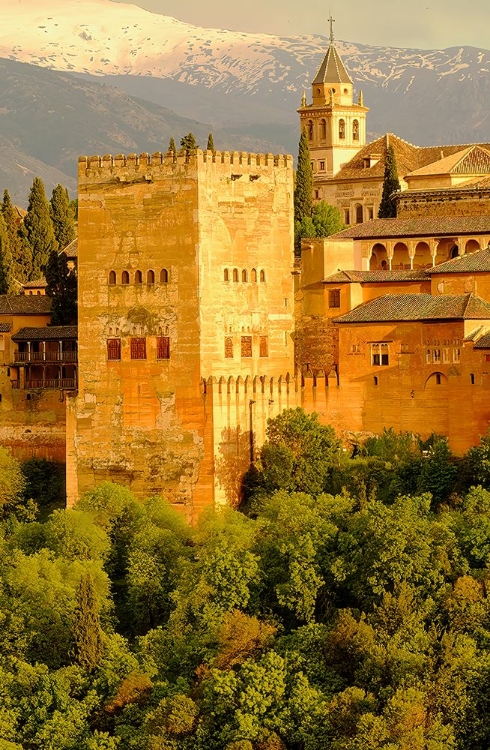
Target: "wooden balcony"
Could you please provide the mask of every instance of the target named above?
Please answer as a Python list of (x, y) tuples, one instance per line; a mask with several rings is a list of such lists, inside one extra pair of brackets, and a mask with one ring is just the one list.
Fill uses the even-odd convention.
[(15, 351), (14, 356), (14, 364), (33, 363), (35, 364), (44, 362), (61, 363), (77, 363), (78, 355), (77, 351), (51, 351)]

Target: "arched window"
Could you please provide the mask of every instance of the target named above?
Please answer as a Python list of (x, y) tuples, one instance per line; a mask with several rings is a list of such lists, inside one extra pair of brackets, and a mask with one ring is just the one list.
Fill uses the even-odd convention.
[(147, 284), (154, 284), (155, 282), (155, 274), (153, 270), (148, 270), (147, 275)]
[(345, 120), (340, 118), (339, 123), (339, 139), (344, 140), (345, 138)]
[(251, 281), (253, 282), (257, 282), (257, 272), (255, 268), (252, 268), (251, 273)]
[(139, 270), (138, 269), (135, 273), (135, 283), (138, 284), (142, 284), (143, 280), (143, 275), (141, 271)]
[(109, 273), (108, 281), (109, 285), (115, 285), (116, 283), (116, 272), (113, 270), (112, 269)]
[(242, 272), (242, 282), (247, 282), (248, 280), (248, 275), (247, 270), (243, 269)]
[(223, 277), (225, 282), (229, 281), (229, 271), (226, 267), (226, 269), (224, 269), (224, 275)]
[(265, 277), (265, 272), (266, 271), (262, 270), (260, 272), (260, 282), (265, 282), (266, 278)]
[(327, 134), (326, 124), (326, 120), (322, 119), (320, 122), (320, 139), (322, 140), (326, 140)]
[(160, 273), (160, 283), (165, 284), (163, 283), (168, 283), (169, 278), (169, 274), (167, 269), (162, 269)]
[(239, 281), (239, 277), (238, 270), (236, 267), (234, 270), (233, 268), (233, 280), (234, 282), (238, 282)]
[(359, 223), (363, 223), (363, 208), (362, 204), (357, 204), (355, 209), (356, 213), (356, 223), (361, 224)]
[(353, 122), (352, 129), (352, 136), (354, 141), (358, 141), (359, 139), (359, 122), (356, 118)]
[(307, 136), (309, 141), (313, 140), (313, 132), (314, 134), (313, 125), (313, 121), (309, 120), (307, 124)]
[(129, 272), (127, 271), (123, 271), (122, 274), (121, 281), (123, 285), (128, 285), (130, 282)]

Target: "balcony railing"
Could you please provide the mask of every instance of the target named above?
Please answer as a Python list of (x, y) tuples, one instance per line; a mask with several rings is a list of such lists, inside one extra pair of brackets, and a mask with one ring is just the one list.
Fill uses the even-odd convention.
[(61, 362), (68, 363), (72, 363), (77, 362), (78, 354), (76, 351), (64, 351), (26, 352), (15, 351), (14, 360), (17, 363)]
[[(52, 389), (75, 390), (77, 387), (77, 381), (73, 378), (56, 378), (54, 379), (33, 379), (25, 380), (24, 385), (24, 390), (35, 389)], [(11, 380), (12, 389), (21, 389), (21, 380)]]

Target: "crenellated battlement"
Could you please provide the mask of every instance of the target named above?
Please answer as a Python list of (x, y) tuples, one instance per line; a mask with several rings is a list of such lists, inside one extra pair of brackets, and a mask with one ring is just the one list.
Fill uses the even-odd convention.
[(224, 168), (231, 180), (237, 180), (246, 175), (251, 182), (265, 174), (284, 169), (293, 171), (293, 156), (281, 154), (280, 155), (230, 151), (203, 151), (198, 149), (187, 154), (183, 152), (175, 154), (171, 151), (164, 153), (160, 152), (122, 155), (80, 156), (78, 162), (78, 176), (81, 181), (94, 179), (113, 179), (121, 181), (139, 179), (143, 182), (151, 182), (162, 176), (168, 176), (174, 173), (215, 170)]

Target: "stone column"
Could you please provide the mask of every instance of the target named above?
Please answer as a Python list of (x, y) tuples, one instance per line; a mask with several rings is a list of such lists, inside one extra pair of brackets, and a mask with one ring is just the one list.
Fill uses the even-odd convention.
[(414, 241), (408, 241), (408, 249), (410, 264), (410, 270), (413, 270), (414, 266), (414, 258), (415, 254), (416, 242)]
[(391, 271), (392, 269), (392, 265), (394, 250), (394, 242), (386, 242), (386, 247), (388, 259), (389, 270)]

